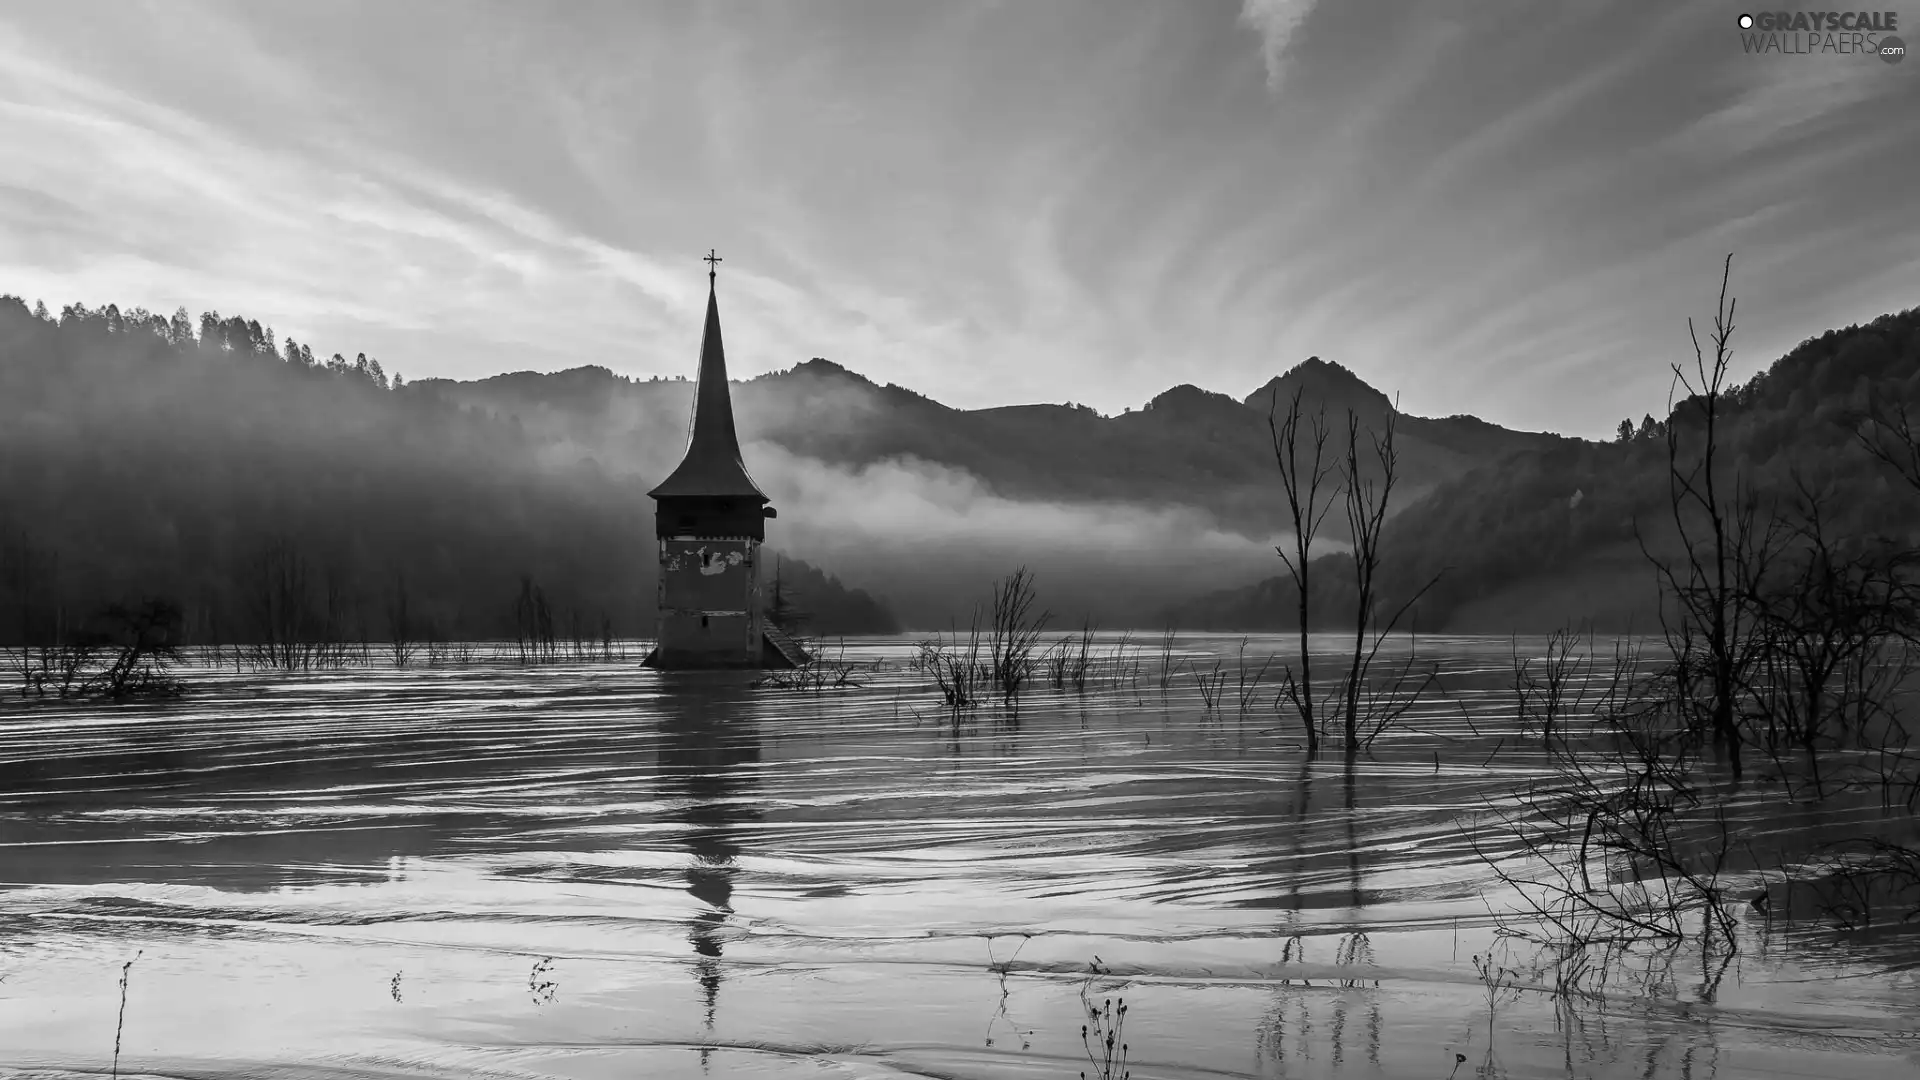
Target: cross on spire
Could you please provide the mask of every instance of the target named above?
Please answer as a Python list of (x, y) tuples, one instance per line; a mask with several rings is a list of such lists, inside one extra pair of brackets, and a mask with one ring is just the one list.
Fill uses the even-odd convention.
[(710, 248), (709, 254), (702, 259), (710, 264), (710, 283), (714, 280), (717, 274), (717, 263), (723, 260), (715, 254), (715, 250)]

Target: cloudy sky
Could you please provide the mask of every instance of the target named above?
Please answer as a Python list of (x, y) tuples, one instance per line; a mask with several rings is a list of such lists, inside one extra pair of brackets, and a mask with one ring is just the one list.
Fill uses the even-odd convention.
[(0, 286), (29, 299), (247, 314), (326, 353), (365, 351), (411, 376), (466, 376), (594, 363), (634, 375), (692, 373), (708, 247), (722, 254), (722, 301), (736, 377), (822, 356), (959, 406), (1075, 400), (1116, 412), (1183, 381), (1240, 396), (1310, 353), (1342, 362), (1423, 415), (1471, 412), (1510, 426), (1598, 436), (1665, 400), (1668, 363), (1688, 356), (1685, 316), (1710, 311), (1722, 256), (1734, 251), (1743, 376), (1810, 334), (1920, 303), (1920, 222), (1911, 193), (1920, 152), (1920, 65), (1852, 55), (1743, 55), (1731, 3), (1341, 2), (1301, 0), (952, 0), (371, 2), (13, 0), (0, 14)]

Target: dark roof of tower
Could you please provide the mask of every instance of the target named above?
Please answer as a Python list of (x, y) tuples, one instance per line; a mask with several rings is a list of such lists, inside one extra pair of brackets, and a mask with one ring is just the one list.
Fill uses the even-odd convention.
[(769, 501), (748, 474), (743, 463), (733, 417), (716, 297), (711, 277), (689, 444), (683, 460), (667, 478), (649, 493), (650, 497), (733, 497)]

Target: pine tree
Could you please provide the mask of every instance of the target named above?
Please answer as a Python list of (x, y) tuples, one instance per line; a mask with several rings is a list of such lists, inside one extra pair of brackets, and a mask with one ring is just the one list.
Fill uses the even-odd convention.
[(806, 621), (806, 617), (789, 598), (783, 579), (783, 559), (776, 557), (776, 565), (766, 612), (767, 620), (782, 632), (797, 633)]

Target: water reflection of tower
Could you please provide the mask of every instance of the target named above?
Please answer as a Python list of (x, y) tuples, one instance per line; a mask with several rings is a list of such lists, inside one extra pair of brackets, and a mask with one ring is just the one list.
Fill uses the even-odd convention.
[(735, 830), (760, 818), (746, 803), (755, 778), (750, 766), (760, 761), (759, 732), (746, 710), (745, 697), (714, 686), (678, 691), (665, 699), (666, 711), (659, 726), (658, 780), (662, 797), (675, 806), (670, 818), (684, 827), (682, 840), (692, 858), (686, 871), (687, 891), (701, 904), (690, 924), (689, 938), (696, 955), (695, 965), (708, 1027), (712, 1026), (723, 974), (722, 949), (725, 925), (732, 915), (733, 882), (741, 849)]

